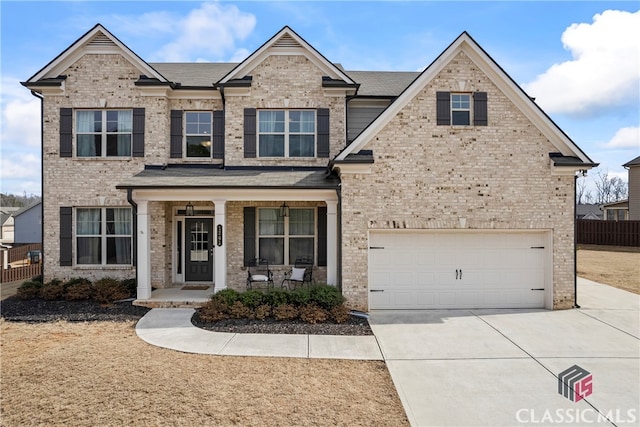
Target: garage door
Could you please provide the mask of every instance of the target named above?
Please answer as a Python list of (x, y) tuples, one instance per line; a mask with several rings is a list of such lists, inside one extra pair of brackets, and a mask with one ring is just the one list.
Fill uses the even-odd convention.
[(546, 236), (544, 232), (531, 233), (527, 232), (426, 232), (413, 230), (409, 232), (371, 232), (369, 254), (369, 305), (371, 309), (441, 309), (464, 308), (544, 308), (545, 283)]

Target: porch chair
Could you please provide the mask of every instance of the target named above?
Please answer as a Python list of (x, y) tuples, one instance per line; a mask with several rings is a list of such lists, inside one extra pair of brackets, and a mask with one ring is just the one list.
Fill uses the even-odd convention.
[(247, 289), (252, 289), (254, 284), (266, 284), (267, 288), (274, 288), (273, 273), (269, 267), (269, 260), (262, 258), (257, 258), (249, 261), (248, 270), (247, 285)]
[(285, 282), (287, 282), (287, 288), (290, 289), (296, 285), (304, 285), (305, 283), (309, 286), (312, 282), (313, 259), (309, 258), (297, 258), (291, 271), (284, 273), (285, 277), (281, 284), (281, 288), (285, 288)]

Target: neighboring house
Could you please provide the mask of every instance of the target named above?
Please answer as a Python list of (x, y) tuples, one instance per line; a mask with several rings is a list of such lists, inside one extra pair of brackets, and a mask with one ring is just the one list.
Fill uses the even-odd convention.
[(0, 207), (0, 244), (11, 246), (14, 242), (14, 221), (13, 214), (19, 210), (19, 207)]
[(603, 214), (604, 220), (611, 220), (618, 221), (629, 220), (629, 199), (618, 201), (602, 205)]
[(13, 214), (14, 220), (14, 244), (23, 244), (42, 243), (42, 202), (38, 202), (23, 208)]
[(640, 156), (639, 156), (623, 165), (623, 166), (628, 169), (628, 220), (640, 220)]
[(576, 207), (576, 219), (601, 220), (603, 219), (603, 214), (602, 207), (597, 204), (577, 204)]
[(574, 303), (574, 215), (574, 174), (595, 165), (466, 32), (461, 35), (421, 73), (348, 71), (330, 61), (290, 28), (285, 27), (240, 63), (147, 63), (99, 24), (22, 84), (43, 97), (44, 222), (45, 278), (137, 276), (139, 300), (149, 299), (152, 290), (191, 282), (214, 284), (216, 289), (245, 289), (247, 262), (254, 257), (269, 258), (278, 283), (297, 257), (314, 258), (314, 279), (340, 286), (351, 307), (360, 309), (409, 308), (522, 307), (570, 308)]

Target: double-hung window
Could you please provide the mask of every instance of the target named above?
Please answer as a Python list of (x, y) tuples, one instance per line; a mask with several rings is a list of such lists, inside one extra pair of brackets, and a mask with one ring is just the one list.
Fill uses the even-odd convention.
[(76, 144), (78, 157), (120, 157), (131, 156), (132, 144), (132, 110), (76, 110)]
[(210, 158), (212, 149), (212, 112), (185, 112), (185, 125), (186, 157), (195, 158)]
[(471, 102), (469, 94), (461, 94), (451, 93), (451, 115), (452, 125), (470, 125), (471, 109)]
[(277, 265), (294, 264), (296, 259), (301, 257), (314, 259), (315, 235), (315, 208), (290, 208), (288, 217), (280, 216), (280, 208), (259, 208), (258, 213), (258, 256), (269, 260), (270, 264)]
[(76, 250), (77, 255), (76, 264), (81, 265), (132, 265), (132, 220), (130, 208), (76, 208), (76, 237), (77, 241)]
[(258, 156), (263, 157), (315, 157), (316, 125), (316, 116), (314, 110), (259, 110), (258, 115)]

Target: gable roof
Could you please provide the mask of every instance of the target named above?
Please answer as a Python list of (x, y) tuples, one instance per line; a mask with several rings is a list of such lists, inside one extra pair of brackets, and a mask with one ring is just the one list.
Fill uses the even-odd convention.
[(12, 213), (12, 217), (17, 217), (34, 208), (40, 205), (42, 205), (42, 201), (38, 201), (36, 202), (31, 204), (23, 207), (21, 208), (17, 211)]
[(623, 167), (640, 166), (640, 156), (639, 156), (624, 164)]
[(287, 55), (303, 55), (330, 77), (334, 79), (343, 80), (346, 84), (357, 84), (345, 73), (341, 69), (331, 62), (290, 28), (286, 25), (277, 33), (239, 64), (217, 83), (223, 84), (235, 79), (241, 79), (249, 75), (251, 71), (265, 59), (272, 54)]
[(356, 137), (352, 143), (333, 159), (338, 162), (344, 161), (348, 155), (354, 154), (365, 148), (368, 143), (434, 78), (442, 71), (459, 52), (464, 52), (474, 63), (536, 126), (558, 150), (564, 156), (576, 157), (580, 162), (581, 166), (589, 167), (595, 164), (551, 119), (524, 91), (477, 43), (467, 32), (463, 33), (439, 55), (376, 119)]
[(96, 25), (25, 82), (22, 82), (24, 86), (36, 85), (49, 79), (56, 79), (70, 66), (87, 53), (116, 54), (121, 54), (143, 74), (151, 78), (157, 79), (161, 82), (167, 82), (167, 79), (136, 54), (100, 24)]

